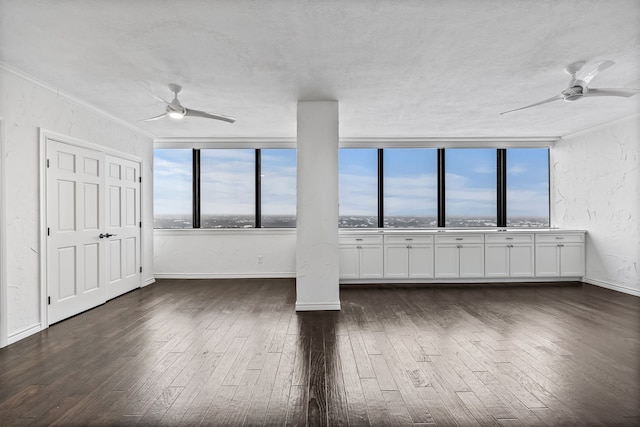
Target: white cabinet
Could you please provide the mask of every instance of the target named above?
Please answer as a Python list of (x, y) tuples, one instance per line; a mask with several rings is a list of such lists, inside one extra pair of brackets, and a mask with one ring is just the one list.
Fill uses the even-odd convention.
[(585, 255), (584, 232), (573, 230), (523, 230), (502, 231), (454, 230), (449, 231), (415, 230), (392, 230), (365, 232), (357, 231), (341, 232), (339, 251), (341, 280), (354, 281), (370, 280), (374, 283), (410, 281), (415, 282), (457, 282), (527, 280), (549, 281), (564, 278), (583, 278), (585, 269)]
[(351, 235), (347, 236), (340, 236), (339, 256), (340, 268), (340, 279), (378, 279), (383, 278), (383, 248), (381, 235)]
[(487, 234), (485, 237), (485, 277), (491, 278), (510, 277), (534, 277), (534, 234), (517, 234), (519, 233), (501, 234)]
[(484, 234), (452, 234), (450, 235), (435, 235), (435, 278), (479, 278), (484, 276)]
[(433, 236), (407, 235), (389, 235), (384, 237), (384, 278), (432, 278), (434, 274), (433, 265)]
[(536, 277), (580, 277), (584, 276), (585, 263), (584, 242), (584, 234), (574, 233), (569, 233), (565, 234), (541, 234), (536, 236), (535, 255), (535, 273)]

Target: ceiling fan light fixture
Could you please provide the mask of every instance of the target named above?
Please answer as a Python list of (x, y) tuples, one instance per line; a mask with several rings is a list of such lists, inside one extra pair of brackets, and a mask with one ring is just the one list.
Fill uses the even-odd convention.
[(184, 113), (177, 111), (171, 111), (169, 112), (168, 113), (169, 117), (174, 119), (179, 120), (183, 118), (184, 117)]

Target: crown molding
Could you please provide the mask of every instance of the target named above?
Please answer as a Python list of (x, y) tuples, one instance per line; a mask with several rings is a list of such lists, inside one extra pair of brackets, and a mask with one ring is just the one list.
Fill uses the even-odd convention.
[(539, 136), (537, 137), (394, 137), (372, 137), (340, 138), (340, 146), (347, 148), (369, 147), (372, 148), (419, 148), (423, 147), (432, 148), (523, 148), (549, 147), (561, 138), (558, 136)]
[(631, 120), (635, 118), (640, 120), (640, 113), (636, 113), (622, 118), (615, 119), (593, 126), (592, 127), (568, 134), (562, 137), (561, 140), (566, 140), (583, 135), (583, 134), (588, 133), (595, 132), (603, 128), (617, 124), (624, 121)]
[[(526, 148), (547, 147), (551, 146), (561, 138), (557, 136), (542, 136), (540, 137), (475, 137), (417, 137), (413, 138), (401, 137), (357, 137), (339, 138), (339, 144), (341, 148), (472, 148)], [(160, 137), (154, 139), (154, 148), (296, 148), (296, 138), (291, 137), (237, 138), (203, 137)]]
[(5, 63), (0, 61), (0, 68), (8, 72), (32, 83), (40, 87), (53, 93), (57, 96), (80, 106), (87, 110), (113, 122), (152, 139), (158, 136), (146, 130), (140, 128), (128, 122), (75, 97), (27, 73), (17, 69)]

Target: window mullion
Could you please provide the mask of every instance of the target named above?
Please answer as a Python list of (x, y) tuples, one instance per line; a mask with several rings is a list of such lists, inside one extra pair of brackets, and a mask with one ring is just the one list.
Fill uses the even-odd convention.
[(507, 181), (506, 158), (507, 156), (506, 149), (497, 149), (496, 168), (497, 184), (497, 227), (506, 227), (507, 221)]
[(255, 149), (255, 228), (262, 228), (261, 217), (261, 149)]
[(377, 156), (378, 154), (378, 227), (383, 229), (384, 225), (384, 153), (383, 149), (378, 149)]
[(193, 149), (193, 159), (192, 163), (193, 171), (192, 202), (193, 228), (201, 228), (201, 189), (200, 185), (201, 181), (200, 176), (200, 149)]
[(438, 216), (437, 220), (438, 224), (438, 227), (445, 227), (445, 160), (445, 148), (439, 148), (438, 151), (437, 176), (438, 194), (437, 192)]

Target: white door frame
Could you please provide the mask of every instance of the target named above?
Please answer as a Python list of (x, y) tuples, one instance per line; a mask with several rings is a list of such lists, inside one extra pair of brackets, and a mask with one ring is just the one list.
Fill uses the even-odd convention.
[(7, 286), (6, 277), (7, 277), (5, 256), (6, 258), (6, 242), (5, 201), (6, 195), (4, 162), (5, 154), (5, 139), (3, 119), (0, 116), (0, 348), (7, 346), (8, 336), (8, 330), (7, 321), (8, 323)]
[[(77, 138), (40, 128), (39, 129), (40, 167), (40, 279), (40, 297), (41, 305), (40, 309), (41, 329), (45, 329), (49, 327), (47, 294), (48, 296), (47, 269), (47, 187), (46, 183), (47, 175), (47, 140), (53, 140), (82, 148), (89, 149), (113, 156), (141, 163), (141, 171), (144, 170), (144, 162), (142, 158), (115, 150)], [(141, 260), (144, 259), (144, 232), (142, 227), (140, 233), (140, 246)], [(142, 201), (143, 191), (141, 186), (140, 192), (141, 208), (140, 217), (143, 218), (143, 213), (144, 209)], [(142, 274), (140, 277), (140, 286), (143, 286)]]

